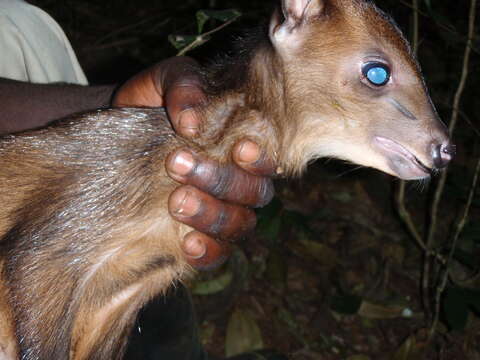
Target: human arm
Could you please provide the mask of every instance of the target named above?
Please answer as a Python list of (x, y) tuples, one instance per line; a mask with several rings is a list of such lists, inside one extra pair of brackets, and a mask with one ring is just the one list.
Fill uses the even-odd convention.
[(0, 78), (0, 97), (2, 100), (2, 114), (0, 120), (0, 134), (11, 133), (43, 126), (54, 119), (61, 118), (74, 113), (100, 108), (106, 108), (110, 106), (111, 101), (116, 85), (92, 86), (85, 86), (73, 84), (54, 83), (52, 84), (35, 84), (2, 78)]

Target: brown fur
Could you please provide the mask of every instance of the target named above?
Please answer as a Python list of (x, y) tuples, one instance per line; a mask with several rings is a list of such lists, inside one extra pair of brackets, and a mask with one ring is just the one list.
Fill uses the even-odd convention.
[[(176, 184), (167, 177), (164, 167), (165, 156), (173, 149), (187, 145), (223, 162), (229, 162), (232, 145), (240, 138), (249, 138), (261, 144), (289, 175), (300, 174), (312, 159), (322, 156), (339, 157), (395, 174), (387, 162), (371, 145), (372, 134), (386, 134), (406, 147), (425, 164), (431, 166), (427, 145), (434, 141), (445, 141), (446, 135), (432, 108), (417, 66), (404, 39), (393, 24), (371, 4), (358, 1), (325, 1), (326, 7), (310, 7), (302, 24), (295, 24), (285, 32), (300, 41), (282, 43), (280, 16), (272, 20), (270, 39), (257, 46), (246, 61), (244, 80), (223, 88), (219, 94), (214, 89), (208, 106), (203, 109), (208, 120), (201, 137), (190, 143), (174, 135), (162, 109), (122, 109), (98, 111), (65, 119), (44, 129), (5, 137), (0, 142), (0, 226), (2, 269), (0, 290), (0, 330), (0, 341), (9, 346), (9, 358), (15, 357), (15, 344), (23, 359), (118, 359), (122, 357), (128, 335), (139, 309), (150, 299), (191, 272), (178, 245), (188, 228), (171, 220), (167, 210), (167, 199)], [(403, 118), (394, 107), (387, 105), (362, 83), (355, 67), (349, 61), (365, 49), (382, 53), (389, 59), (398, 79), (389, 91), (419, 117), (416, 122)], [(218, 84), (222, 72), (218, 71), (213, 75)]]

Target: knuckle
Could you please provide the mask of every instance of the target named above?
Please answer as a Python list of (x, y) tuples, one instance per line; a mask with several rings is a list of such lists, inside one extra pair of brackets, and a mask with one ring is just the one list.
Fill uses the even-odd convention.
[(210, 161), (202, 161), (195, 169), (195, 176), (197, 183), (203, 190), (216, 197), (221, 198), (228, 192), (230, 185), (232, 177), (231, 170), (231, 166), (224, 166), (214, 163)]
[(231, 218), (229, 212), (225, 206), (221, 206), (217, 211), (217, 215), (214, 220), (209, 226), (208, 232), (217, 236), (222, 234), (222, 233), (227, 226), (230, 218)]

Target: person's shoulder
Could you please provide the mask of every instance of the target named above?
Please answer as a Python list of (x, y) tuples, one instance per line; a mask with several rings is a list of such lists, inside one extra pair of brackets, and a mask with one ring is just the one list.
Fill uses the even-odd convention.
[(5, 27), (16, 27), (15, 25), (18, 19), (23, 17), (30, 11), (29, 8), (31, 5), (22, 0), (0, 0), (0, 23), (2, 27), (1, 31), (5, 31)]
[(5, 36), (13, 32), (16, 33), (18, 32), (18, 27), (15, 21), (15, 17), (13, 14), (17, 11), (13, 8), (8, 5), (16, 1), (4, 0), (0, 0), (0, 35)]
[(17, 13), (17, 12), (28, 11), (33, 5), (30, 4), (22, 0), (0, 0), (0, 14), (5, 15), (11, 15)]
[(34, 17), (43, 16), (48, 15), (41, 9), (36, 6), (29, 3), (23, 0), (0, 0), (0, 16), (9, 19), (10, 23), (13, 23), (29, 21)]
[(24, 1), (18, 0), (0, 0), (0, 48), (5, 51), (10, 55), (2, 57), (2, 65), (8, 62), (8, 59), (13, 59), (15, 54), (23, 52), (22, 48), (26, 40), (23, 29), (23, 25), (25, 22), (20, 14), (22, 10), (16, 8), (16, 3), (20, 3), (20, 7)]

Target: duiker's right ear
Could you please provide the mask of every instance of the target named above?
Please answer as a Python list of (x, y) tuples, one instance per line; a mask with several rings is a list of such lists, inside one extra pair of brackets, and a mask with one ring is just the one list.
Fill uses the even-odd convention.
[(281, 0), (281, 13), (277, 10), (273, 15), (270, 24), (269, 31), (270, 37), (275, 46), (285, 44), (286, 46), (286, 42), (293, 43), (290, 42), (297, 40), (300, 35), (299, 33), (303, 25), (316, 18), (318, 18), (323, 14), (326, 0)]

